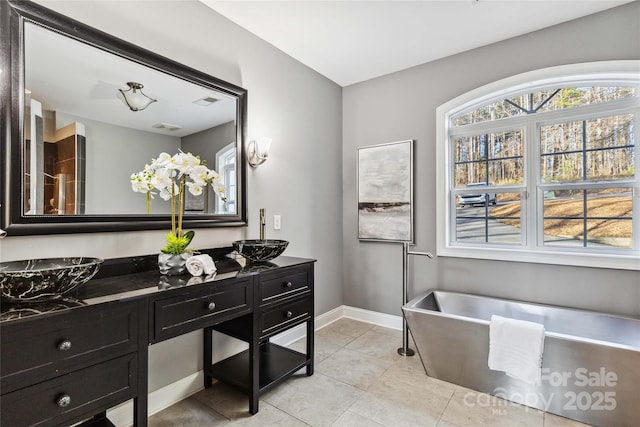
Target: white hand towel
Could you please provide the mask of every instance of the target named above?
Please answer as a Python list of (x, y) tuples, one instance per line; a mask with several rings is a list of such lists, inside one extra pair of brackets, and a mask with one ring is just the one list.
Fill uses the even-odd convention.
[(511, 377), (519, 379), (530, 384), (539, 385), (541, 381), (541, 366), (545, 332), (544, 325), (538, 323), (514, 319), (504, 318), (493, 314), (490, 325), (490, 345), (488, 363), (490, 369), (504, 372)]
[(209, 255), (205, 254), (201, 254), (190, 257), (186, 262), (186, 267), (188, 272), (193, 276), (209, 275), (215, 272), (217, 269), (213, 260)]

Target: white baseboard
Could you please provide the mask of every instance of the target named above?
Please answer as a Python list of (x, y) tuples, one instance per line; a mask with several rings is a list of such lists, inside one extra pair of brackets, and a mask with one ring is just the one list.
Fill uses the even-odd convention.
[[(148, 397), (148, 412), (150, 416), (198, 392), (203, 389), (204, 377), (203, 371), (199, 371), (150, 393)], [(320, 315), (315, 317), (314, 324), (316, 331), (342, 318), (348, 318), (398, 330), (402, 330), (402, 317), (372, 311), (343, 305)], [(118, 427), (131, 426), (133, 423), (132, 412), (134, 404), (130, 401), (111, 409), (107, 413), (109, 420)], [(306, 336), (306, 326), (301, 324), (273, 337), (271, 341), (277, 344), (286, 346)]]
[[(149, 416), (161, 411), (174, 404), (196, 393), (204, 388), (204, 375), (203, 371), (199, 371), (188, 376), (152, 392), (148, 396), (148, 412)], [(110, 421), (116, 426), (131, 426), (133, 423), (133, 402), (129, 401), (106, 412)]]
[(370, 323), (380, 326), (398, 330), (402, 330), (403, 317), (401, 316), (386, 314), (358, 308), (347, 306), (342, 306), (343, 310), (343, 317)]

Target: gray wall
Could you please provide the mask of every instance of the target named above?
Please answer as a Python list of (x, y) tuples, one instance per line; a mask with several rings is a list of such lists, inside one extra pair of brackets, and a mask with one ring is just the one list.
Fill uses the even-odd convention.
[(184, 137), (181, 140), (181, 149), (186, 152), (191, 152), (195, 155), (199, 155), (202, 159), (206, 160), (208, 168), (215, 168), (215, 163), (216, 153), (230, 143), (235, 142), (236, 138), (236, 126), (234, 120)]
[[(181, 142), (181, 147), (184, 152), (190, 152), (195, 155), (199, 155), (201, 159), (206, 160), (208, 167), (221, 174), (216, 163), (216, 156), (217, 152), (236, 140), (236, 125), (234, 120), (184, 137)], [(219, 197), (214, 194), (212, 187), (208, 185), (207, 190), (207, 212), (212, 213), (216, 212), (216, 208), (215, 204)]]
[[(85, 196), (86, 214), (146, 214), (146, 195), (131, 191), (130, 178), (131, 174), (141, 171), (146, 163), (150, 163), (161, 152), (176, 153), (181, 144), (180, 138), (118, 126), (86, 118), (58, 112), (56, 116), (58, 121), (58, 129), (76, 121), (84, 124), (86, 132), (86, 192)], [(169, 213), (171, 208), (169, 203), (156, 196), (152, 201), (152, 213)]]
[[(342, 304), (341, 272), (342, 268), (341, 229), (342, 208), (340, 196), (341, 174), (342, 88), (308, 68), (196, 1), (90, 1), (52, 1), (38, 0), (41, 4), (116, 36), (194, 68), (248, 89), (248, 137), (268, 136), (273, 138), (271, 157), (264, 165), (247, 173), (249, 226), (245, 228), (198, 229), (192, 245), (197, 248), (229, 245), (233, 240), (258, 237), (258, 209), (267, 208), (267, 237), (290, 240), (286, 255), (316, 258), (316, 313), (321, 314)], [(108, 258), (160, 252), (166, 230), (153, 231), (14, 237), (0, 240), (0, 260), (69, 255), (84, 255)], [(150, 391), (201, 370), (202, 332), (197, 332), (150, 347)], [(273, 231), (273, 214), (281, 214), (282, 230)]]
[[(399, 244), (357, 242), (357, 176), (356, 149), (363, 146), (407, 139), (415, 139), (415, 250), (436, 251), (436, 204), (443, 202), (436, 199), (436, 178), (435, 113), (436, 107), (474, 88), (523, 72), (557, 65), (604, 60), (640, 59), (640, 2), (635, 2), (618, 8), (412, 68), (407, 70), (347, 87), (343, 91), (343, 200), (344, 304), (399, 316), (401, 307), (402, 250)], [(414, 296), (431, 287), (636, 315), (640, 315), (640, 272), (630, 271), (440, 257), (432, 260), (413, 257), (411, 261), (412, 270), (409, 295)], [(446, 39), (423, 42), (447, 43)]]

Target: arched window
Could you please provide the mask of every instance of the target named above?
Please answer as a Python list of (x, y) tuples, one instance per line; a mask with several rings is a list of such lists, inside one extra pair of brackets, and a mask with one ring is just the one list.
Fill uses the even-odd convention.
[(640, 116), (640, 61), (616, 61), (573, 65), (535, 71), (503, 80), (465, 94), (439, 107), (437, 111), (438, 137), (438, 254), (442, 255), (635, 269), (640, 269), (640, 174), (636, 173), (640, 160), (636, 149)]

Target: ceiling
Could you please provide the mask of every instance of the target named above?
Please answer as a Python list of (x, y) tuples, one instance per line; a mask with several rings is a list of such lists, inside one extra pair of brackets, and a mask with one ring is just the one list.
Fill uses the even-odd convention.
[(346, 86), (383, 75), (588, 15), (633, 1), (627, 0), (441, 0), (396, 1), (388, 0), (278, 1), (272, 0), (250, 1), (244, 0), (234, 1), (200, 0), (209, 7), (340, 85)]

